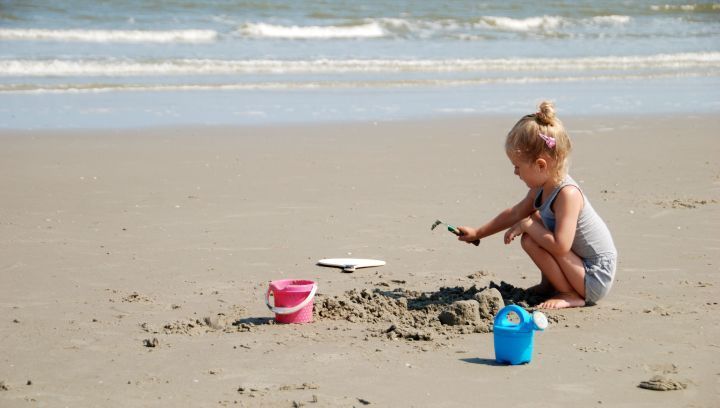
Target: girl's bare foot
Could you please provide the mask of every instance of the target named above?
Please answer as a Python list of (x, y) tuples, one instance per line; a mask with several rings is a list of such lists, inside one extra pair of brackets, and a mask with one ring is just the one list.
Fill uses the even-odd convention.
[(557, 293), (552, 297), (548, 299), (544, 302), (538, 305), (539, 308), (550, 309), (558, 309), (576, 307), (581, 307), (585, 305), (585, 301), (576, 293)]

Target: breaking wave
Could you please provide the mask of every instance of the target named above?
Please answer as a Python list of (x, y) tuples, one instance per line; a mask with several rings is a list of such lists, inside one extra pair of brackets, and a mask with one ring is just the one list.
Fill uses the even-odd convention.
[(215, 41), (218, 36), (217, 32), (213, 30), (168, 30), (164, 31), (156, 30), (95, 30), (73, 29), (54, 30), (50, 29), (0, 29), (0, 40), (49, 41), (67, 42), (122, 43), (198, 43)]

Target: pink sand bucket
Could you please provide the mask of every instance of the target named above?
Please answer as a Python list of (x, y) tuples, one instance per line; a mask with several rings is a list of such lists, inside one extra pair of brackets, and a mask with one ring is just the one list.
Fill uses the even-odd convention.
[[(317, 285), (314, 281), (304, 280), (285, 279), (283, 280), (271, 281), (266, 296), (266, 304), (271, 311), (275, 313), (275, 320), (279, 323), (306, 323), (312, 321), (313, 313), (313, 299), (317, 289)], [(271, 306), (270, 299), (271, 294), (275, 299)]]

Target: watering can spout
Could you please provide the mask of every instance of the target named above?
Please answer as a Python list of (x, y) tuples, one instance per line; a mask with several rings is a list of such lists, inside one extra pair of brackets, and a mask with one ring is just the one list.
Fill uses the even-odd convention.
[(532, 318), (534, 329), (543, 331), (544, 330), (548, 327), (548, 321), (547, 316), (543, 313), (538, 311), (534, 311), (532, 315)]

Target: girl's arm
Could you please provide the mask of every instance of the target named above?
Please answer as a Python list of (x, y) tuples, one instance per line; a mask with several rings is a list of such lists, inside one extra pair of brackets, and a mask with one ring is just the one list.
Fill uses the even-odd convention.
[(519, 226), (523, 232), (528, 234), (543, 248), (552, 254), (558, 256), (570, 252), (576, 230), (579, 215), (584, 203), (582, 193), (576, 188), (569, 186), (570, 188), (563, 188), (558, 194), (553, 205), (556, 219), (555, 233), (548, 230), (544, 225), (541, 220), (536, 217), (529, 217), (521, 221)]
[(531, 188), (525, 198), (512, 207), (506, 209), (501, 212), (491, 220), (479, 228), (475, 228), (464, 226), (457, 227), (462, 232), (458, 239), (467, 242), (472, 242), (504, 230), (515, 224), (524, 218), (527, 218), (534, 210), (533, 202), (538, 190)]

